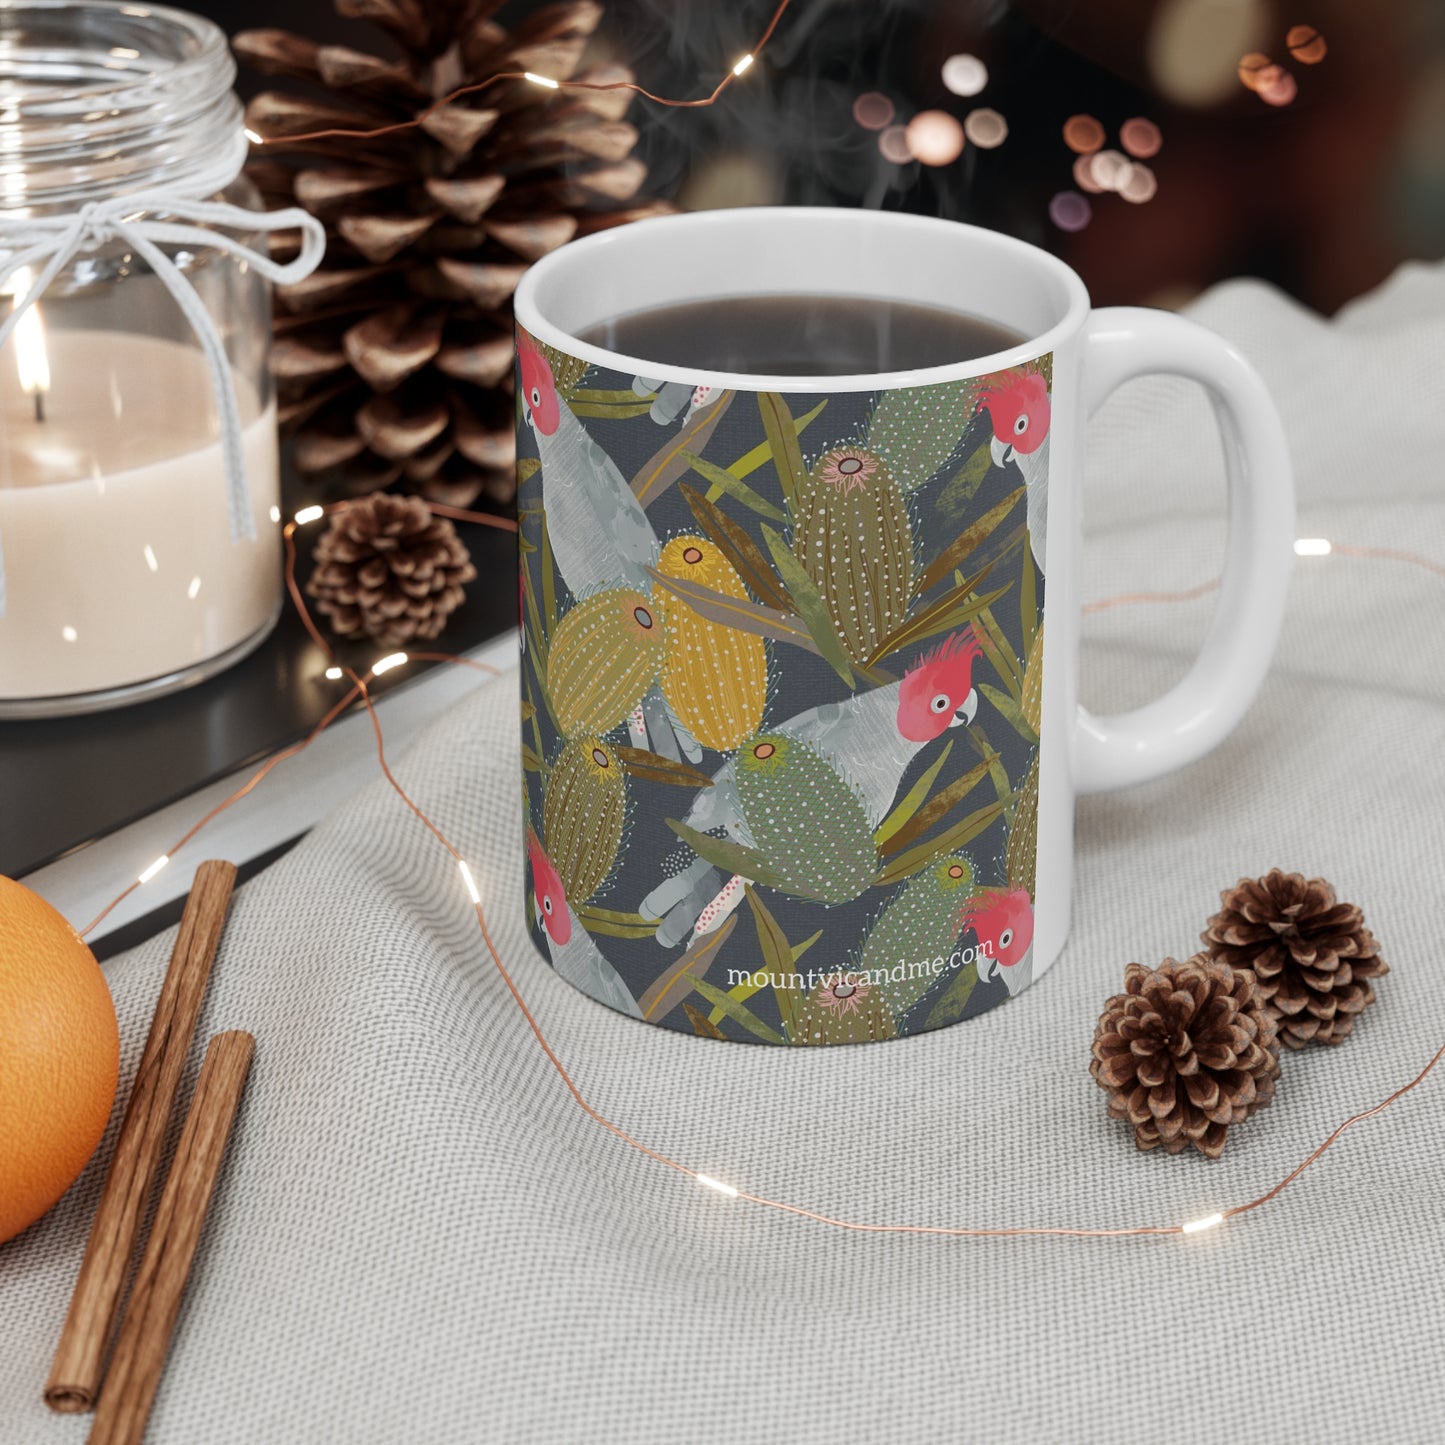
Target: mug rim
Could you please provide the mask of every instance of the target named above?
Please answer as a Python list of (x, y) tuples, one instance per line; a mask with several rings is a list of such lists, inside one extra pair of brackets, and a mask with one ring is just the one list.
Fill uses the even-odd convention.
[[(936, 217), (840, 207), (775, 206), (721, 209), (644, 218), (570, 241), (528, 267), (514, 295), (514, 314), (518, 328), (569, 356), (613, 370), (668, 381), (742, 391), (808, 393), (867, 391), (943, 383), (995, 373), (1056, 351), (1081, 327), (1092, 305), (1081, 277), (1059, 257), (1020, 239), (963, 222)], [(893, 230), (900, 234), (945, 228), (960, 232), (959, 245), (985, 247), (1050, 274), (1069, 298), (1065, 313), (1051, 325), (1007, 349), (945, 365), (897, 371), (835, 375), (826, 374), (782, 375), (733, 372), (660, 363), (583, 341), (543, 316), (538, 291), (562, 268), (601, 263), (609, 248), (629, 245), (629, 238), (664, 227), (682, 232), (748, 222), (755, 224), (797, 223), (809, 220)], [(736, 291), (713, 296), (699, 294), (696, 300), (723, 299)], [(680, 235), (676, 244), (686, 245), (686, 237)]]

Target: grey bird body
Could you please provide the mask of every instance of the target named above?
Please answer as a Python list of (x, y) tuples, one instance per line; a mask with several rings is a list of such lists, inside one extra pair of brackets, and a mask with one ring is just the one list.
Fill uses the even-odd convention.
[(1048, 514), (1048, 480), (1051, 437), (1046, 436), (1036, 451), (1028, 453), (1020, 452), (1005, 440), (995, 437), (991, 444), (991, 455), (996, 465), (1005, 466), (1011, 463), (1016, 465), (1024, 481), (1026, 493), (1027, 524), (1031, 549), (1039, 571), (1045, 573), (1045, 566)]
[(569, 905), (564, 904), (569, 914), (571, 929), (567, 943), (559, 944), (553, 940), (549, 932), (544, 934), (553, 965), (558, 975), (578, 989), (611, 1008), (638, 1018), (642, 1016), (638, 1004), (615, 968), (600, 952), (594, 940), (571, 911)]
[(551, 435), (537, 433), (548, 538), (556, 567), (574, 597), (580, 598), (606, 587), (626, 585), (650, 595), (652, 581), (647, 569), (657, 563), (661, 544), (645, 512), (612, 459), (590, 436), (566, 404), (560, 406), (558, 426)]
[[(904, 772), (924, 744), (907, 739), (899, 732), (897, 720), (901, 684), (895, 683), (846, 700), (806, 709), (771, 730), (807, 742), (825, 756), (839, 775), (854, 787), (865, 806), (870, 826), (876, 828), (891, 808)], [(702, 909), (715, 897), (725, 881), (722, 873), (704, 860), (698, 859), (650, 892), (639, 907), (644, 916), (661, 919), (656, 939), (664, 947), (674, 947), (687, 936)], [(698, 791), (683, 821), (698, 832), (721, 832), (747, 847), (755, 844), (737, 792), (733, 760), (729, 760), (713, 774), (713, 786)]]

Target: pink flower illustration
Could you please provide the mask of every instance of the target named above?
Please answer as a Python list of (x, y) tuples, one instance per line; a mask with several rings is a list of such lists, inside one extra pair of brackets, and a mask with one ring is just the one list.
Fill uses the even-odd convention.
[(857, 1012), (863, 999), (872, 991), (872, 985), (854, 974), (848, 973), (831, 978), (821, 987), (816, 996), (816, 1002), (826, 1008), (844, 1014)]
[(821, 480), (830, 483), (845, 493), (855, 488), (863, 490), (877, 468), (877, 459), (865, 451), (841, 447), (825, 455), (820, 464), (819, 475)]

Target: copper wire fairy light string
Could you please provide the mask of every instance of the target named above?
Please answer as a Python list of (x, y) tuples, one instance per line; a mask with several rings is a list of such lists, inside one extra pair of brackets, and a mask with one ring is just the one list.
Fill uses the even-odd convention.
[[(1146, 591), (1119, 594), (1084, 605), (1081, 610), (1084, 615), (1091, 615), (1125, 605), (1183, 602), (1195, 600), (1217, 590), (1222, 582), (1218, 576), (1192, 588), (1176, 591)], [(1324, 555), (1335, 554), (1360, 558), (1406, 562), (1445, 578), (1445, 567), (1419, 554), (1404, 550), (1339, 543), (1317, 538), (1318, 547), (1303, 551), (1299, 555)]]
[[(975, 1237), (1053, 1236), (1090, 1239), (1188, 1235), (1217, 1225), (1270, 1203), (1325, 1154), (1353, 1126), (1384, 1111), (1421, 1084), (1445, 1057), (1444, 1043), (1418, 1074), (1377, 1104), (1342, 1121), (1321, 1144), (1269, 1190), (1246, 1202), (1183, 1224), (1129, 1226), (1110, 1229), (1055, 1226), (980, 1227), (861, 1221), (833, 1215), (725, 1184), (640, 1141), (588, 1101), (551, 1044), (504, 963), (490, 932), (482, 900), (464, 856), (398, 781), (387, 761), (383, 731), (365, 677), (347, 666), (353, 686), (302, 741), (274, 756), (242, 787), (211, 810), (175, 844), (176, 852), (213, 818), (248, 794), (281, 760), (300, 753), (357, 698), (366, 709), (372, 727), (381, 772), (408, 810), (428, 829), (459, 866), (469, 891), (481, 935), (493, 964), (537, 1042), (577, 1107), (620, 1141), (651, 1160), (731, 1198), (830, 1227), (857, 1233)], [(285, 525), (286, 586), (306, 630), (328, 656), (335, 655), (308, 610), (296, 577), (295, 520)], [(1406, 562), (1445, 577), (1445, 568), (1415, 553), (1331, 543), (1326, 550), (1346, 555)], [(438, 505), (448, 516), (516, 531), (515, 522)], [(499, 670), (451, 653), (407, 653), (409, 659), (465, 664), (495, 673)], [(87, 933), (140, 884), (134, 882), (83, 931)], [(1187, 594), (1128, 594), (1136, 599), (1181, 598)], [(342, 501), (320, 510), (321, 515), (343, 509), (351, 504)], [(1186, 595), (1202, 595), (1208, 586)]]
[[(342, 669), (352, 677), (353, 687), (328, 710), (304, 738), (270, 756), (243, 785), (211, 808), (141, 875), (104, 907), (80, 932), (82, 938), (90, 934), (114, 909), (159, 871), (157, 865), (167, 861), (214, 819), (247, 796), (280, 764), (302, 753), (364, 693), (364, 683), (351, 669)], [(286, 585), (308, 634), (330, 659), (335, 653), (326, 637), (317, 628), (295, 582), (294, 521), (282, 531), (287, 551)], [(513, 520), (433, 503), (430, 508), (436, 513), (513, 532), (518, 528)], [(499, 670), (489, 664), (447, 653), (409, 652), (409, 659), (453, 663), (496, 675)], [(335, 505), (320, 512), (336, 510)]]
[(255, 144), (294, 144), (332, 138), (349, 139), (372, 139), (420, 127), (431, 115), (460, 99), (503, 81), (524, 81), (550, 90), (629, 91), (663, 107), (679, 109), (705, 108), (714, 105), (732, 83), (752, 65), (769, 41), (792, 0), (781, 0), (759, 40), (730, 69), (707, 96), (683, 101), (659, 95), (632, 81), (594, 82), (555, 79), (529, 71), (498, 72), (481, 80), (455, 89), (433, 102), (410, 119), (373, 128), (327, 128), (306, 132), (263, 136), (253, 131), (247, 132)]
[(1082, 610), (1083, 615), (1091, 615), (1125, 605), (1148, 604), (1196, 600), (1218, 589), (1221, 581), (1218, 577), (1186, 590), (1165, 592), (1151, 591), (1126, 593), (1113, 596), (1083, 605)]

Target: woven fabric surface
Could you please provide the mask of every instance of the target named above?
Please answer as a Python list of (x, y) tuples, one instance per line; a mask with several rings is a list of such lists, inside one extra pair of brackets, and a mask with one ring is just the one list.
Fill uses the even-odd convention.
[[(259, 1040), (250, 1084), (146, 1438), (163, 1442), (634, 1442), (1039, 1441), (1440, 1440), (1445, 1411), (1441, 1147), (1445, 1073), (1352, 1133), (1274, 1204), (1193, 1239), (942, 1239), (848, 1234), (725, 1199), (625, 1148), (580, 1112), (537, 1047), (483, 948), (455, 865), (378, 782), (237, 895), (200, 1030), (247, 1027)], [(1415, 1074), (1445, 1036), (1445, 981), (1436, 933), (1445, 832), (1445, 580), (1400, 563), (1334, 556), (1300, 560), (1278, 661), (1258, 703), (1231, 739), (1202, 763), (1160, 782), (1079, 805), (1074, 929), (1062, 960), (1021, 999), (954, 1028), (887, 1044), (802, 1052), (699, 1041), (615, 1016), (569, 988), (532, 952), (523, 927), (515, 677), (501, 678), (440, 719), (396, 771), (472, 862), (502, 954), (584, 1093), (639, 1139), (738, 1186), (857, 1219), (989, 1225), (1178, 1223), (1251, 1198), (1274, 1183), (1341, 1121)], [(1276, 865), (1326, 876), (1363, 908), (1393, 970), (1346, 1045), (1287, 1057), (1276, 1103), (1233, 1134), (1222, 1161), (1138, 1154), (1086, 1071), (1094, 1021), (1129, 961), (1190, 954), (1223, 886)], [(1257, 363), (1281, 404), (1298, 463), (1301, 533), (1445, 557), (1445, 268), (1412, 267), (1329, 324), (1253, 282), (1219, 287), (1193, 309)], [(1086, 598), (1195, 585), (1214, 574), (1222, 547), (1221, 470), (1207, 405), (1183, 383), (1155, 380), (1122, 391), (1091, 432)], [(95, 1161), (63, 1203), (0, 1253), (0, 1439), (10, 1445), (81, 1442), (88, 1420), (49, 1415), (40, 1398), (119, 1115)], [(1115, 710), (1158, 692), (1185, 669), (1210, 611), (1204, 600), (1112, 608), (1087, 619), (1085, 700)], [(107, 965), (121, 1020), (125, 1098), (172, 941), (166, 934)]]

